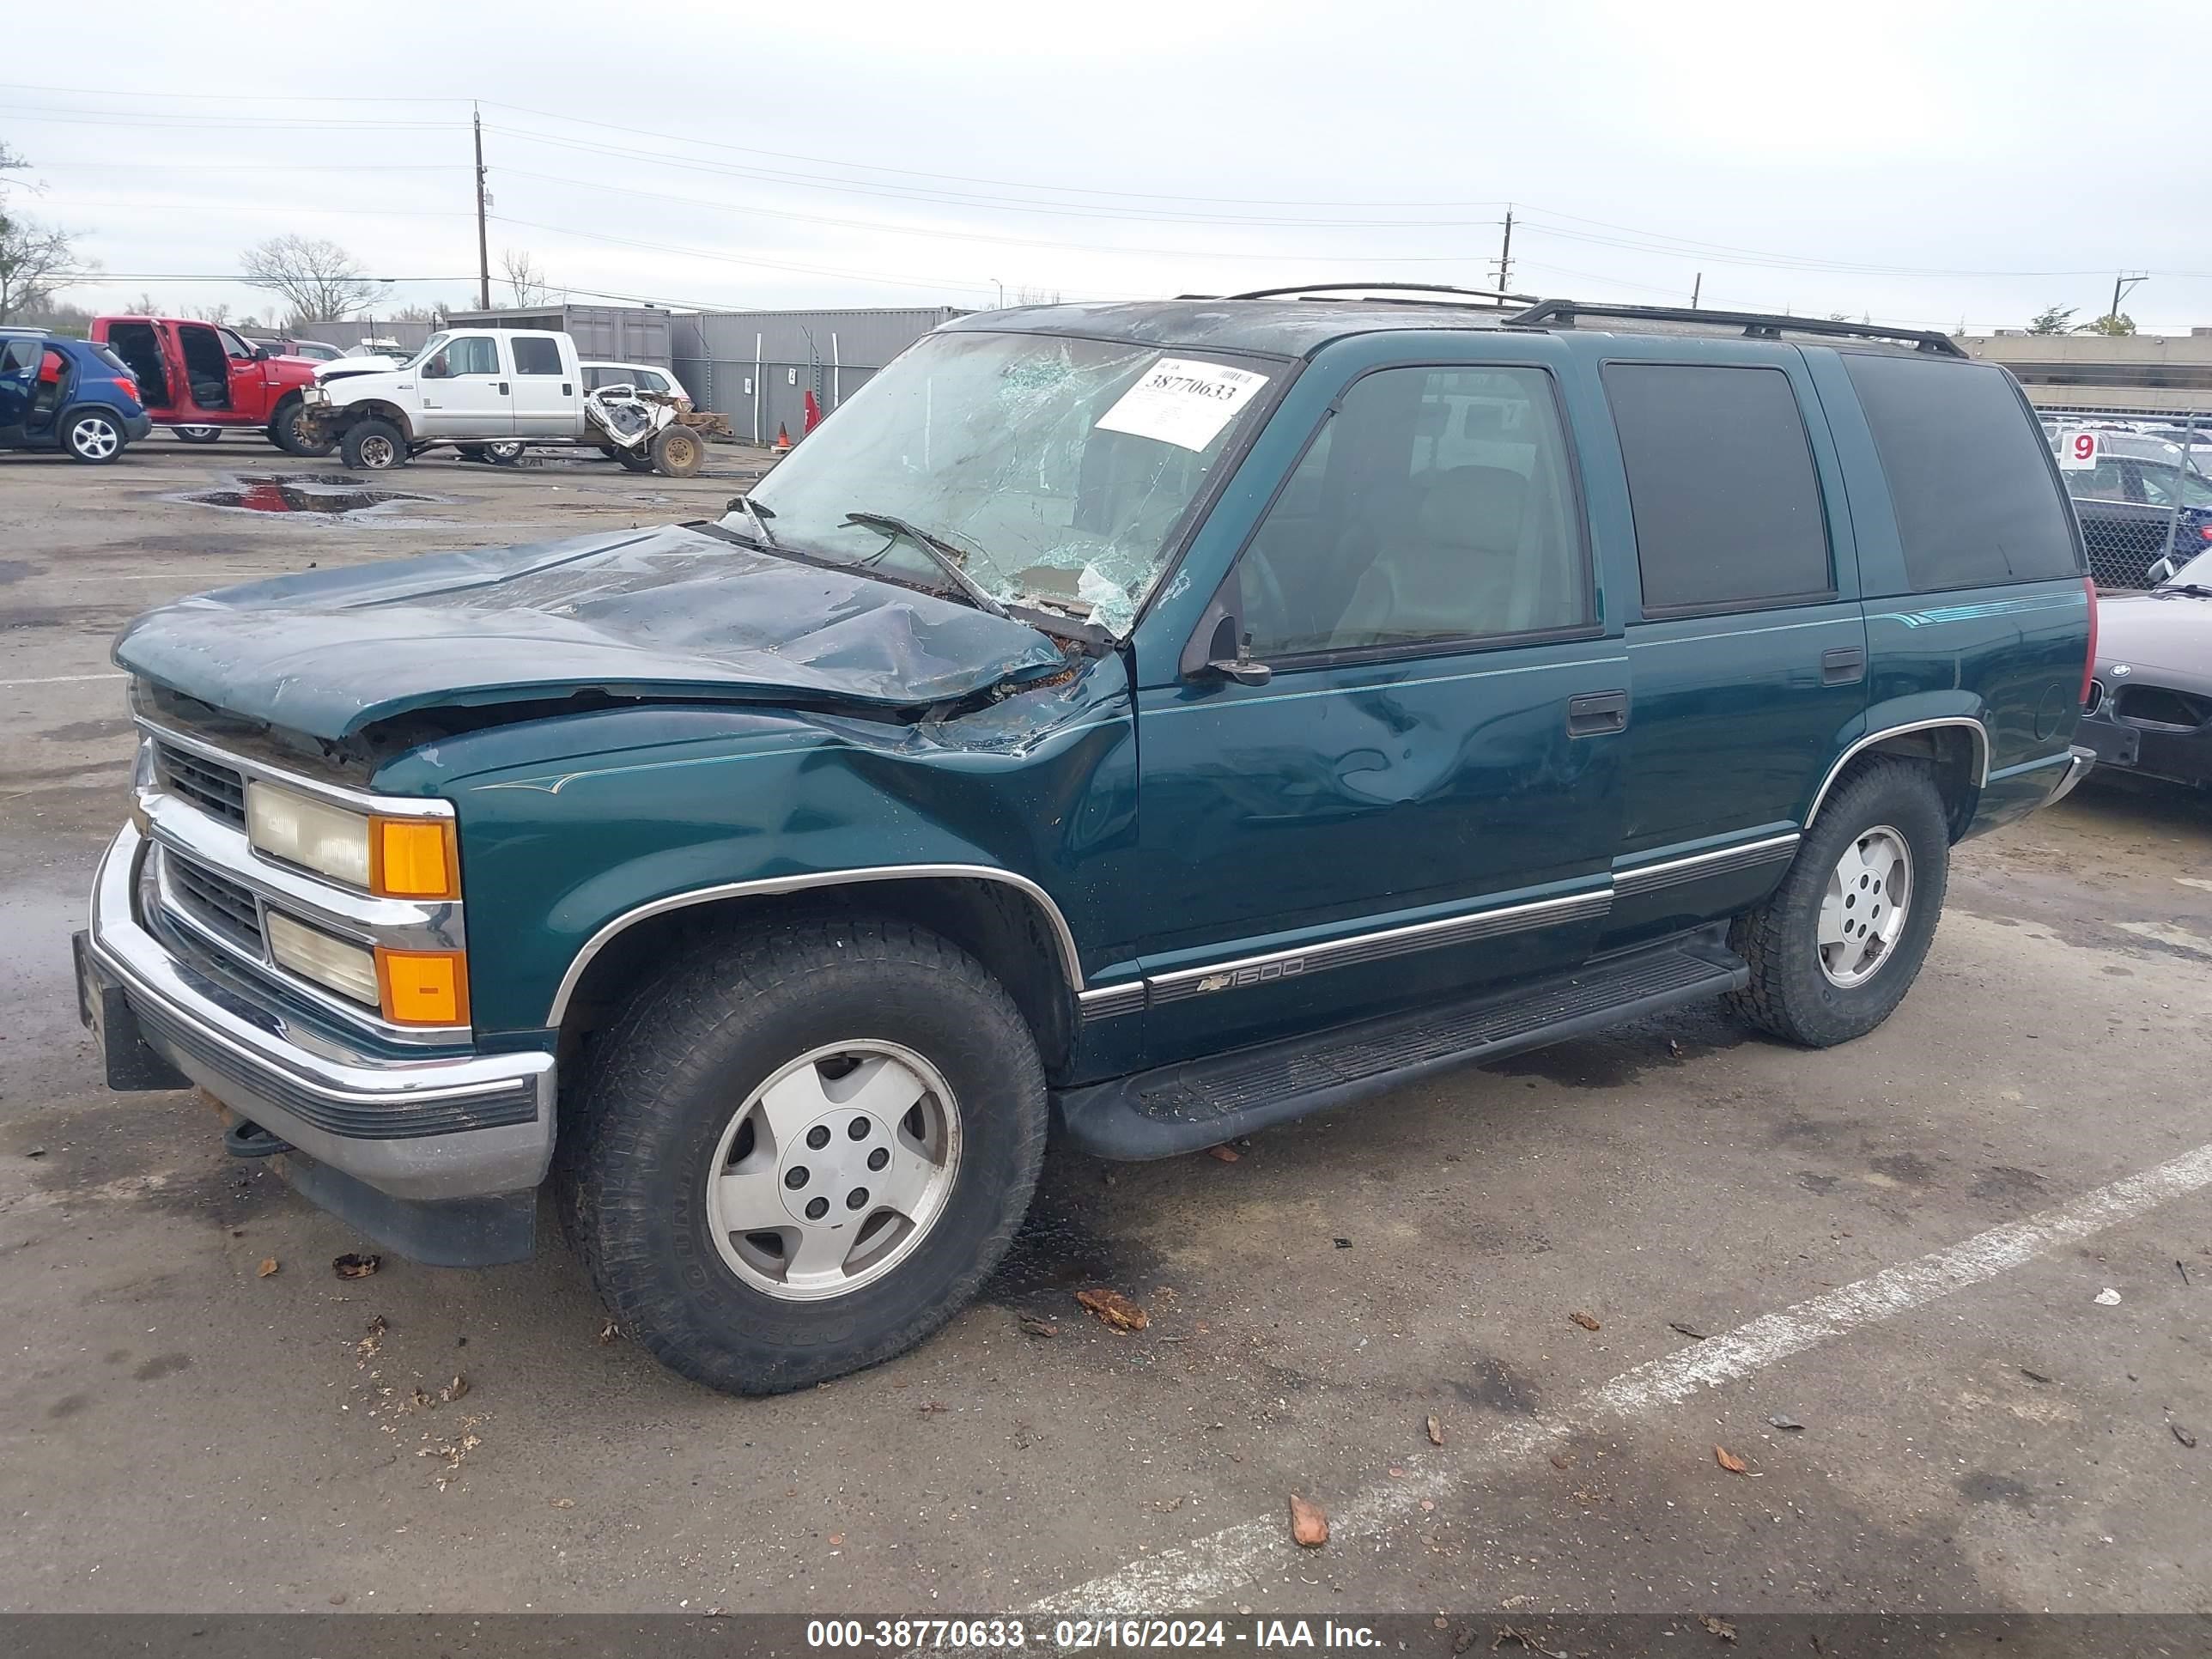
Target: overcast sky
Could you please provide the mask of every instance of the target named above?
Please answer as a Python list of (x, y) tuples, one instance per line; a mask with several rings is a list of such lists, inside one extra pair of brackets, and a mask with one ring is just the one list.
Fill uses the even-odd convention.
[(1488, 0), (1116, 0), (1113, 5), (794, 3), (670, 8), (545, 0), (497, 8), (391, 0), (372, 9), (110, 0), (76, 50), (11, 53), (0, 88), (0, 139), (34, 164), (9, 193), (16, 210), (71, 228), (112, 278), (66, 296), (104, 307), (150, 290), (166, 307), (266, 310), (268, 297), (222, 278), (246, 245), (286, 231), (335, 239), (396, 284), (392, 302), (475, 300), (469, 100), (483, 100), (493, 253), (526, 248), (556, 285), (719, 308), (995, 303), (1004, 295), (1141, 296), (1366, 278), (1483, 285), (1492, 282), (1506, 204), (1515, 207), (1512, 287), (1546, 295), (1686, 303), (1700, 271), (1705, 303), (1942, 327), (2017, 326), (2045, 304), (2105, 311), (2118, 270), (2152, 273), (2123, 306), (2147, 332), (2212, 324), (2212, 0), (2134, 0), (2123, 9), (2027, 0), (1491, 4)]

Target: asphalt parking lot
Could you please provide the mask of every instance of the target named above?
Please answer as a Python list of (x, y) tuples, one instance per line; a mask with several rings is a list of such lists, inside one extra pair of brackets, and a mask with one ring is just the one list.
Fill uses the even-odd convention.
[[(722, 448), (696, 480), (635, 477), (599, 461), (504, 470), (433, 459), (363, 485), (301, 483), (337, 470), (228, 438), (214, 451), (155, 440), (106, 469), (0, 457), (0, 1610), (1010, 1611), (1040, 1604), (1128, 1611), (2212, 1611), (2212, 803), (2103, 784), (1957, 856), (1948, 914), (1921, 983), (1882, 1030), (1841, 1049), (1802, 1054), (1697, 1011), (1431, 1084), (1259, 1138), (1239, 1158), (1119, 1167), (1055, 1158), (1027, 1232), (984, 1299), (915, 1354), (803, 1395), (733, 1401), (680, 1382), (615, 1339), (555, 1228), (534, 1263), (472, 1274), (386, 1261), (374, 1279), (339, 1280), (331, 1261), (363, 1242), (222, 1150), (213, 1115), (190, 1095), (108, 1095), (76, 1018), (67, 951), (98, 851), (119, 818), (132, 742), (107, 641), (141, 608), (185, 592), (295, 568), (712, 514), (759, 457)], [(1094, 1285), (1121, 1290), (1151, 1312), (1144, 1333), (1112, 1334), (1073, 1299)], [(1302, 1553), (1285, 1525), (1292, 1492), (1330, 1511), (1333, 1541)], [(364, 490), (416, 495), (336, 516), (265, 509)]]

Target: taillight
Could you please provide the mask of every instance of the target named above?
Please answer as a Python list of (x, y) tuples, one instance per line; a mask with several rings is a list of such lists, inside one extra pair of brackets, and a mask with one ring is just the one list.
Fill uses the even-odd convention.
[(2199, 526), (2199, 533), (2201, 539), (2209, 542), (2212, 542), (2212, 522), (2208, 522)]
[(127, 376), (118, 376), (117, 384), (126, 396), (134, 402), (140, 401), (139, 390), (135, 380)]
[(2099, 629), (2098, 595), (2093, 577), (2084, 576), (2084, 586), (2088, 611), (2088, 627), (2087, 647), (2079, 697), (2080, 705), (2086, 709), (2088, 706), (2094, 666), (2098, 653)]

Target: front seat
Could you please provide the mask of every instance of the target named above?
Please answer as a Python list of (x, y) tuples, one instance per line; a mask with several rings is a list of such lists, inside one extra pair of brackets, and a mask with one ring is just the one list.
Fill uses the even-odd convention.
[(1385, 643), (1414, 638), (1504, 633), (1522, 628), (1537, 597), (1523, 590), (1520, 556), (1529, 482), (1507, 468), (1469, 465), (1437, 474), (1406, 528), (1389, 538), (1357, 586), (1334, 635), (1338, 647)]

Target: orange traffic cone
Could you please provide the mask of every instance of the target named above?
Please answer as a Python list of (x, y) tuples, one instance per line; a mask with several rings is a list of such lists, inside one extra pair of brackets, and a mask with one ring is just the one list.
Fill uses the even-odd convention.
[(780, 422), (777, 437), (772, 447), (778, 453), (787, 453), (793, 447), (787, 428), (784, 423)]

